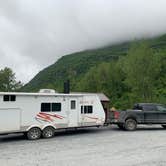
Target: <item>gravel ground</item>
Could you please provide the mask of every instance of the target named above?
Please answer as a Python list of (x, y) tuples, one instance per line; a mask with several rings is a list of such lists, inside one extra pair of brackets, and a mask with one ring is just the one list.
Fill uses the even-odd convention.
[(136, 131), (132, 132), (120, 131), (117, 127), (113, 126), (111, 127), (103, 127), (98, 129), (96, 128), (81, 129), (77, 131), (69, 131), (65, 132), (63, 131), (56, 133), (54, 138), (48, 139), (42, 139), (35, 141), (29, 141), (21, 135), (0, 136), (0, 166), (95, 166), (161, 166), (166, 166), (166, 131), (159, 126), (152, 126), (146, 127), (142, 126)]

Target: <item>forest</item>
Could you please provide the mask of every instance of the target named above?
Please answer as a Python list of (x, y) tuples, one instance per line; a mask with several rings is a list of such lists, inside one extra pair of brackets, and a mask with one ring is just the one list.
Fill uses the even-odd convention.
[(103, 92), (109, 97), (111, 101), (111, 105), (119, 109), (131, 107), (133, 103), (144, 102), (166, 103), (166, 50), (161, 50), (163, 51), (156, 52), (151, 48), (149, 47), (148, 43), (144, 42), (140, 42), (132, 45), (129, 50), (126, 56), (119, 57), (119, 59), (109, 62), (105, 62), (91, 68), (80, 81), (74, 79), (73, 82), (77, 82), (74, 90), (78, 91), (97, 92)]

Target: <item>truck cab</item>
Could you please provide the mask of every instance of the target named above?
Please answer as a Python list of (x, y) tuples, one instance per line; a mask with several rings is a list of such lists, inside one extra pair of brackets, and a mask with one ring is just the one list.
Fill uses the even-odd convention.
[(142, 110), (143, 114), (143, 118), (142, 121), (143, 123), (158, 124), (166, 123), (166, 108), (165, 106), (161, 104), (147, 103), (142, 103), (134, 105), (134, 110)]
[(162, 126), (162, 127), (166, 128), (166, 106), (161, 104), (151, 103), (138, 103), (133, 106), (133, 109), (122, 111), (117, 111), (113, 112), (111, 117), (110, 118), (111, 123), (116, 124), (117, 124), (119, 128), (129, 130), (131, 131), (136, 129), (138, 124), (161, 124)]

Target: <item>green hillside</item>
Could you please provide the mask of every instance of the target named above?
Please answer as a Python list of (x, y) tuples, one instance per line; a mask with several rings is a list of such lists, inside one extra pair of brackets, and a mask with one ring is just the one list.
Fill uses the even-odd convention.
[[(59, 91), (62, 91), (63, 87), (63, 82), (67, 79), (77, 78), (79, 81), (79, 78), (84, 76), (84, 75), (90, 68), (99, 64), (103, 62), (108, 62), (114, 60), (116, 60), (119, 56), (124, 55), (126, 55), (129, 48), (129, 46), (134, 42), (129, 42), (125, 43), (112, 46), (99, 49), (84, 51), (68, 55), (66, 55), (61, 58), (55, 63), (39, 72), (29, 83), (24, 86), (23, 91), (37, 91), (42, 88), (47, 88), (51, 87), (55, 88)], [(156, 38), (148, 40), (149, 44), (155, 49), (161, 49), (166, 48), (166, 35), (163, 35), (163, 36)]]
[(130, 106), (135, 102), (155, 102), (166, 103), (166, 39), (166, 35), (146, 40), (133, 41), (97, 49), (84, 51), (64, 56), (55, 63), (41, 71), (27, 84), (20, 90), (25, 91), (37, 91), (42, 88), (51, 88), (56, 90), (59, 92), (63, 92), (63, 84), (68, 78), (71, 83), (71, 91), (103, 92), (110, 97), (113, 105), (120, 108), (126, 106), (126, 107)]
[(115, 60), (121, 55), (126, 55), (130, 43), (124, 43), (122, 44), (108, 47), (99, 49), (91, 50), (84, 51), (68, 55), (66, 55), (60, 58), (57, 62), (41, 71), (27, 84), (23, 87), (22, 91), (37, 91), (42, 88), (56, 88), (56, 90), (61, 91), (63, 90), (63, 82), (68, 79), (77, 78), (78, 79), (84, 75), (90, 68), (99, 64), (103, 62), (108, 62), (114, 60)]

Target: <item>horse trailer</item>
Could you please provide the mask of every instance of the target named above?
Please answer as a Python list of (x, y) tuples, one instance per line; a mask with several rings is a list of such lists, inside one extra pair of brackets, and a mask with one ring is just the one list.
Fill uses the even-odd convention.
[(59, 129), (76, 128), (96, 126), (102, 126), (105, 121), (105, 113), (102, 105), (98, 96), (94, 94), (68, 94), (56, 93), (54, 90), (44, 89), (37, 93), (7, 92), (0, 92), (0, 134), (21, 133), (25, 133), (29, 139), (33, 140), (38, 139), (42, 136), (42, 137), (47, 138), (53, 137), (55, 130)]

